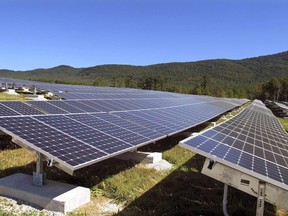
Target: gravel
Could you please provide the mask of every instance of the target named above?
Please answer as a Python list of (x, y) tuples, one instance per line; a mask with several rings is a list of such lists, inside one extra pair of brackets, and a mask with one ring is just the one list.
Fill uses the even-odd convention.
[(0, 196), (0, 214), (3, 213), (7, 214), (8, 215), (24, 215), (43, 216), (64, 216), (64, 214), (60, 212), (46, 211), (48, 210), (38, 208), (37, 206), (34, 206), (28, 203), (23, 201), (10, 198), (8, 198)]

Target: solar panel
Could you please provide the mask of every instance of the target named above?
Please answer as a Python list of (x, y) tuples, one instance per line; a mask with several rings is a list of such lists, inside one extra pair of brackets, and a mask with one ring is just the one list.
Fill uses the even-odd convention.
[(35, 107), (44, 111), (48, 114), (63, 114), (68, 113), (68, 112), (62, 109), (57, 107), (50, 103), (46, 101), (30, 101), (26, 102), (28, 103)]
[(98, 118), (94, 115), (95, 116), (87, 115), (70, 115), (69, 117), (80, 122), (84, 125), (87, 125), (92, 128), (96, 130), (98, 130), (108, 135), (123, 141), (130, 144), (134, 146), (145, 144), (152, 141), (148, 138), (141, 135), (128, 130), (110, 123), (111, 122), (104, 121)]
[(88, 106), (92, 107), (96, 110), (103, 112), (108, 112), (113, 110), (113, 109), (108, 107), (103, 104), (102, 104), (100, 100), (84, 100), (80, 102)]
[(75, 107), (80, 109), (88, 113), (99, 112), (100, 112), (99, 110), (95, 108), (84, 103), (81, 102), (83, 101), (65, 101), (62, 103), (68, 104)]
[(53, 128), (36, 120), (31, 117), (5, 117), (1, 118), (0, 125), (1, 130), (2, 130), (13, 136), (16, 136), (22, 140), (29, 143), (31, 147), (40, 152), (41, 152), (49, 158), (53, 158), (57, 161), (72, 167), (79, 165), (88, 161), (99, 159), (107, 155), (107, 153), (93, 147), (60, 131)]
[(100, 113), (98, 114), (92, 114), (92, 116), (94, 116), (108, 122), (118, 126), (124, 128), (128, 130), (146, 137), (152, 140), (157, 140), (165, 137), (167, 137), (162, 134), (157, 132), (157, 131), (142, 126), (125, 120), (119, 117), (115, 116), (111, 114), (105, 113)]
[(62, 101), (51, 101), (47, 102), (69, 113), (84, 113), (85, 111), (72, 105), (65, 103)]
[(0, 117), (3, 116), (16, 116), (21, 114), (17, 112), (12, 110), (4, 105), (3, 106), (0, 102)]
[(263, 103), (256, 100), (249, 107), (233, 118), (194, 137), (188, 138), (180, 142), (180, 145), (196, 152), (209, 158), (216, 157), (219, 162), (240, 170), (285, 189), (288, 190), (288, 135), (284, 130), (277, 118), (273, 115), (271, 111), (265, 107)]
[(125, 149), (133, 147), (134, 146), (114, 137), (108, 134), (106, 134), (99, 130), (88, 126), (81, 123), (70, 118), (66, 116), (37, 116), (36, 119), (67, 134), (80, 140), (108, 154), (112, 154)]
[(153, 121), (149, 120), (137, 115), (137, 113), (125, 112), (116, 112), (112, 114), (120, 117), (124, 119), (149, 128), (157, 131), (161, 133), (166, 135), (172, 133), (173, 131), (173, 129), (169, 128), (162, 124), (157, 123), (157, 120)]
[(12, 110), (18, 112), (16, 113), (20, 113), (22, 115), (39, 115), (43, 114), (43, 113), (32, 107), (27, 104), (24, 103), (19, 101), (2, 101), (1, 104), (6, 107), (7, 107)]

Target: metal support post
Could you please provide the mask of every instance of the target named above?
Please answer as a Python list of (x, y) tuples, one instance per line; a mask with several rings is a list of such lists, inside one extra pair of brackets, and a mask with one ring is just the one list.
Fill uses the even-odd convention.
[(42, 187), (45, 183), (46, 178), (46, 174), (43, 171), (43, 155), (41, 153), (37, 152), (36, 155), (37, 155), (36, 164), (36, 172), (33, 172), (33, 185), (40, 187)]
[(257, 203), (256, 216), (262, 216), (264, 215), (264, 211), (265, 195), (265, 182), (263, 182), (259, 181), (258, 192), (257, 199)]
[(224, 184), (224, 188), (223, 199), (222, 205), (223, 203), (223, 212), (224, 216), (229, 216), (229, 214), (227, 212), (227, 199), (228, 189), (228, 185), (226, 184)]

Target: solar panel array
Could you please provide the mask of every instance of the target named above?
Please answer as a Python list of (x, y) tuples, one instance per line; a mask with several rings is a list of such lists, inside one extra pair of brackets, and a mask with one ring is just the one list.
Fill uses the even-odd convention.
[(144, 91), (139, 89), (123, 88), (102, 87), (88, 86), (75, 85), (57, 84), (48, 83), (32, 81), (24, 80), (20, 80), (9, 78), (0, 78), (0, 83), (7, 83), (9, 88), (16, 87), (14, 88), (31, 87), (35, 87), (39, 90), (48, 91), (59, 97), (69, 100), (78, 100), (113, 99), (119, 99), (136, 98), (140, 99), (145, 98), (160, 98), (183, 97), (183, 94), (182, 96), (178, 94), (165, 92), (153, 91)]
[[(56, 91), (60, 90), (74, 94), (80, 94), (84, 99), (51, 100), (47, 101), (0, 101), (0, 129), (28, 145), (32, 148), (73, 171), (96, 162), (112, 157), (166, 137), (202, 123), (249, 101), (244, 99), (227, 99), (202, 96), (183, 95), (164, 92), (136, 90), (132, 89), (119, 89), (99, 87), (59, 85), (33, 82), (34, 85)], [(97, 95), (97, 99), (90, 99), (92, 94)], [(119, 97), (120, 94), (128, 97)], [(31, 81), (26, 82), (31, 86)]]
[(188, 138), (180, 142), (180, 145), (198, 153), (208, 158), (217, 157), (216, 161), (222, 163), (231, 167), (252, 175), (262, 180), (278, 186), (284, 189), (288, 190), (288, 135), (278, 120), (273, 114), (261, 101), (255, 100), (249, 107), (233, 118), (194, 137)]

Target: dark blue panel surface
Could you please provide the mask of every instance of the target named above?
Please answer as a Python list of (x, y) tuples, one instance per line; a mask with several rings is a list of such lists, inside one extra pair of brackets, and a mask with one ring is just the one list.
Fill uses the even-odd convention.
[(39, 148), (43, 151), (52, 156), (55, 160), (59, 159), (63, 161), (72, 166), (76, 166), (79, 165), (85, 161), (87, 162), (87, 158), (89, 158), (89, 161), (99, 159), (107, 154), (82, 142), (51, 127), (36, 120), (31, 117), (11, 117), (9, 118), (2, 118), (0, 122), (0, 127), (4, 128), (15, 135), (28, 142), (32, 145), (31, 147)]
[(69, 118), (76, 120), (84, 125), (86, 125), (92, 128), (100, 131), (106, 134), (116, 138), (132, 145), (135, 146), (145, 143), (150, 141), (150, 139), (141, 135), (128, 130), (111, 123), (102, 120), (94, 116), (88, 115), (70, 115)]
[(63, 101), (49, 101), (49, 103), (69, 113), (84, 113), (85, 111), (81, 109), (68, 104)]
[(157, 131), (149, 129), (149, 128), (141, 126), (137, 124), (133, 123), (121, 118), (111, 114), (105, 113), (101, 113), (99, 114), (91, 114), (94, 116), (110, 123), (126, 129), (133, 132), (149, 138), (150, 139), (155, 140), (153, 139), (158, 139), (163, 137), (163, 134), (157, 132)]
[(43, 113), (32, 107), (22, 102), (18, 101), (4, 101), (6, 102), (1, 102), (2, 105), (7, 107), (23, 115), (39, 115), (43, 114)]
[(3, 106), (0, 102), (0, 117), (5, 116), (16, 116), (21, 114), (17, 112), (16, 112), (9, 108), (4, 105)]
[(85, 125), (70, 118), (65, 116), (39, 116), (34, 118), (36, 118), (39, 120), (68, 134), (72, 137), (74, 137), (102, 151), (110, 154), (115, 153), (128, 148), (132, 148), (132, 145), (116, 138), (104, 133), (99, 130), (95, 130), (95, 129)]
[(68, 112), (53, 105), (46, 101), (29, 101), (28, 103), (35, 107), (36, 107), (44, 111), (49, 114), (63, 114), (68, 113)]

